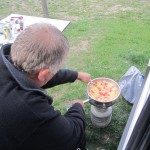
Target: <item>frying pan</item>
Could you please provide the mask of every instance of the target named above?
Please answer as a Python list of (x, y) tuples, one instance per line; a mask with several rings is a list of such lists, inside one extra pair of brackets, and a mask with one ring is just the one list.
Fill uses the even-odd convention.
[[(102, 78), (98, 78), (91, 80), (92, 81), (88, 83), (87, 88), (87, 93), (88, 99), (84, 100), (83, 103), (85, 103), (89, 101), (90, 103), (91, 104), (97, 107), (107, 108), (108, 107), (112, 106), (116, 101), (120, 95), (120, 91), (121, 91), (119, 86), (118, 83), (113, 80), (109, 78), (101, 77)], [(114, 85), (118, 92), (116, 96), (117, 97), (115, 97), (112, 99), (106, 102), (92, 98), (92, 97), (89, 93), (89, 88), (91, 85), (92, 84), (96, 83), (94, 82), (96, 81), (105, 81), (110, 83)]]

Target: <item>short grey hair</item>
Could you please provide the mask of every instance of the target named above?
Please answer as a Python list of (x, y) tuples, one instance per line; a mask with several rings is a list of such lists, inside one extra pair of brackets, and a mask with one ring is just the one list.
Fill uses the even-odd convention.
[(12, 63), (13, 61), (14, 66), (21, 70), (30, 75), (34, 75), (40, 70), (45, 68), (49, 68), (51, 72), (55, 74), (60, 68), (67, 53), (69, 49), (69, 45), (68, 41), (61, 31), (60, 31), (55, 27), (49, 24), (45, 23), (37, 23), (29, 26), (17, 37), (15, 41), (12, 45), (11, 48), (10, 56)]

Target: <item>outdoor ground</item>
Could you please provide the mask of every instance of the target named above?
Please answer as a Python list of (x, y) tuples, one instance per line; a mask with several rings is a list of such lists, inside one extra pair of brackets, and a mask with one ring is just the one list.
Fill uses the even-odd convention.
[[(48, 0), (49, 18), (68, 20), (71, 22), (64, 32), (70, 43), (70, 53), (67, 61), (64, 67), (70, 69), (89, 72), (93, 79), (99, 77), (106, 77), (111, 78), (118, 82), (124, 73), (132, 66), (136, 66), (144, 74), (150, 55), (150, 0), (74, 0)], [(97, 129), (92, 126), (90, 119), (90, 104), (86, 102), (85, 107), (87, 126), (86, 130), (87, 136), (87, 143), (89, 150), (116, 150), (128, 118), (132, 105), (120, 97), (113, 106), (113, 111), (111, 123), (105, 128), (101, 129)], [(59, 86), (48, 90), (48, 92), (54, 99), (54, 104), (55, 108), (60, 110), (62, 114), (66, 111), (68, 102), (74, 99), (87, 99), (86, 92), (86, 83), (76, 82), (76, 83)], [(12, 13), (37, 16), (42, 17), (43, 15), (42, 9), (40, 1), (34, 0), (14, 0), (4, 1), (0, 0), (0, 19), (1, 19)]]

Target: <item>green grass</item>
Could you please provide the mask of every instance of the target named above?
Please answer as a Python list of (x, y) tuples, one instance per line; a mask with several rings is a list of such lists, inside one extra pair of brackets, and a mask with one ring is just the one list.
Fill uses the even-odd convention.
[[(145, 2), (133, 0), (134, 1), (120, 0), (86, 0), (76, 1), (70, 0), (52, 1), (48, 0), (49, 16), (52, 18), (70, 20), (71, 22), (64, 32), (70, 43), (70, 52), (64, 68), (89, 72), (93, 78), (102, 77), (108, 77), (118, 81), (130, 66), (135, 66), (140, 69), (143, 74), (145, 72), (150, 55), (150, 2), (146, 1)], [(95, 129), (92, 125), (90, 119), (90, 104), (86, 103), (85, 106), (87, 125), (86, 131), (87, 135), (87, 143), (90, 150), (98, 150), (102, 149), (109, 150), (116, 150), (119, 142), (132, 107), (130, 104), (120, 97), (120, 98), (113, 106), (113, 114), (111, 122), (106, 128), (100, 129)], [(54, 103), (55, 109), (59, 109), (64, 114), (68, 106), (68, 102), (74, 99), (86, 99), (86, 84), (78, 81), (72, 84), (61, 85), (48, 90), (48, 92), (54, 99)], [(41, 4), (33, 0), (29, 0), (25, 1), (21, 0), (16, 0), (14, 1), (0, 1), (0, 18), (5, 17), (11, 13), (16, 13), (28, 15), (41, 16), (43, 15)]]

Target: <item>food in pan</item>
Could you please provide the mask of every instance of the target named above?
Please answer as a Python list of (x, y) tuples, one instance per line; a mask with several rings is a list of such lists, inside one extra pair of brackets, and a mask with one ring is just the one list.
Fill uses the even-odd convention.
[(88, 89), (89, 95), (92, 99), (102, 102), (108, 102), (113, 100), (118, 97), (118, 87), (112, 82), (105, 80), (103, 81), (99, 80), (95, 80), (97, 81), (93, 81), (92, 85), (91, 83)]

